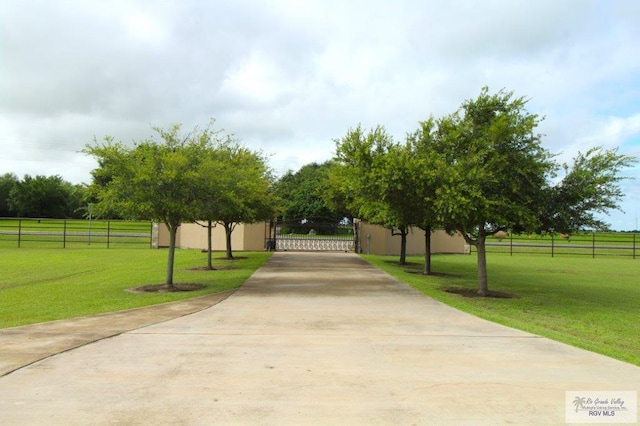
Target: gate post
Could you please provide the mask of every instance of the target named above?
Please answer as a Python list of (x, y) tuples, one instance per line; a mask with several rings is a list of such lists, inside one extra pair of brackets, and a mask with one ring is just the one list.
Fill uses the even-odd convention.
[(265, 224), (265, 247), (266, 251), (276, 251), (276, 232), (277, 222), (272, 219), (270, 219), (268, 226), (268, 232), (267, 227), (266, 221)]

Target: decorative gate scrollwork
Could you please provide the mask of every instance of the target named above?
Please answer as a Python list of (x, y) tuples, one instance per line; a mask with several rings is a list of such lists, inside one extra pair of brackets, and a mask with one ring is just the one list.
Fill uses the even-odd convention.
[(287, 221), (274, 221), (268, 224), (265, 230), (265, 249), (269, 250), (294, 251), (356, 251), (357, 231), (357, 225), (350, 220), (344, 219), (340, 220), (314, 219), (299, 219)]

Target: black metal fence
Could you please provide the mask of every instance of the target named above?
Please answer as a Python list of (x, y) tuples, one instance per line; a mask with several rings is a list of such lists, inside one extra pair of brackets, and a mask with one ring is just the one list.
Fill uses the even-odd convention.
[(148, 248), (153, 247), (153, 224), (149, 222), (139, 222), (108, 220), (41, 219), (21, 218), (0, 218), (0, 247), (60, 247), (64, 248), (73, 247), (109, 247)]
[(625, 256), (635, 259), (640, 253), (640, 239), (636, 233), (616, 232), (587, 232), (573, 235), (555, 234), (541, 236), (537, 235), (525, 235), (513, 234), (502, 237), (504, 238), (488, 237), (486, 244), (487, 252), (493, 252), (508, 253), (512, 255), (525, 254), (547, 255), (552, 257), (566, 255), (579, 255), (592, 257), (617, 256)]

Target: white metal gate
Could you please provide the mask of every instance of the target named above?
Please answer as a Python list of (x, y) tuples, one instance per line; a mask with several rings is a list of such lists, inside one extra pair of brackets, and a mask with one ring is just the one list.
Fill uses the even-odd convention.
[(331, 221), (316, 219), (299, 219), (288, 221), (275, 221), (269, 224), (265, 234), (265, 245), (268, 250), (295, 251), (340, 251), (347, 252), (356, 250), (357, 228), (349, 221)]

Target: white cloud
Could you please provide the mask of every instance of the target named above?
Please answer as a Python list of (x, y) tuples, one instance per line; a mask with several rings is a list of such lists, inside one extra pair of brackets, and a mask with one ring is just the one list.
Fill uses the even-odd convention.
[[(94, 137), (109, 134), (125, 142), (150, 136), (150, 125), (164, 126), (181, 121), (185, 128), (206, 124), (211, 117), (250, 146), (273, 154), (274, 167), (280, 171), (332, 157), (334, 140), (359, 123), (368, 128), (382, 123), (397, 139), (415, 128), (419, 120), (452, 112), (465, 100), (473, 97), (487, 84), (494, 91), (504, 88), (530, 98), (529, 110), (548, 116), (542, 127), (546, 147), (569, 158), (592, 145), (621, 146), (632, 152), (628, 141), (637, 136), (640, 110), (640, 57), (636, 52), (640, 35), (640, 1), (624, 0), (614, 2), (473, 0), (435, 1), (296, 0), (212, 2), (191, 0), (152, 2), (148, 0), (99, 2), (26, 0), (6, 3), (0, 16), (0, 42), (4, 52), (0, 67), (0, 171), (36, 174), (43, 170), (76, 181), (89, 181), (90, 162), (81, 161), (75, 152)], [(631, 190), (630, 202), (640, 203), (640, 196)]]
[(634, 137), (640, 137), (640, 112), (628, 117), (607, 117), (597, 122), (595, 127), (590, 135), (580, 138), (578, 142), (589, 145), (600, 145), (610, 147), (616, 147), (622, 145), (625, 141)]

